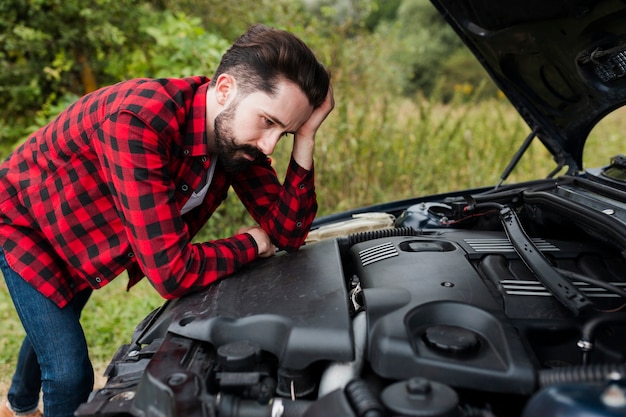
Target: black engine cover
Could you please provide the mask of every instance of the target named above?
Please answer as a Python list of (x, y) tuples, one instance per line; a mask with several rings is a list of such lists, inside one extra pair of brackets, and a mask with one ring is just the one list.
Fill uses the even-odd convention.
[[(425, 377), (457, 387), (471, 388), (477, 386), (489, 391), (528, 394), (536, 389), (537, 371), (541, 365), (536, 352), (529, 344), (533, 333), (545, 335), (554, 334), (568, 334), (567, 341), (563, 338), (553, 347), (539, 346), (541, 356), (558, 355), (565, 364), (565, 352), (558, 343), (567, 343), (573, 355), (579, 355), (575, 348), (577, 332), (571, 314), (537, 281), (519, 258), (503, 232), (470, 233), (456, 230), (442, 230), (428, 236), (383, 238), (360, 243), (351, 247), (351, 258), (361, 282), (368, 319), (368, 354), (373, 370), (381, 376), (393, 379), (405, 379), (415, 376)], [(568, 242), (534, 239), (534, 243), (554, 264), (570, 268), (580, 268), (595, 259), (595, 264), (605, 262), (599, 248)], [(620, 302), (618, 297), (598, 299), (607, 308)], [(605, 295), (597, 292), (590, 295), (595, 297)]]

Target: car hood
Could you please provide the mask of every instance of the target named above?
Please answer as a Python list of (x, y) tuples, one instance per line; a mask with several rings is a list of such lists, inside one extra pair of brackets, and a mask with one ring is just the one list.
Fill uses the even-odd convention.
[(517, 109), (535, 134), (555, 157), (557, 163), (569, 166), (570, 172), (582, 169), (583, 149), (590, 130), (607, 114), (626, 103), (626, 5), (621, 0), (597, 1), (563, 0), (556, 2), (541, 0), (512, 1), (490, 0), (432, 0), (432, 2), (486, 69), (497, 85)]

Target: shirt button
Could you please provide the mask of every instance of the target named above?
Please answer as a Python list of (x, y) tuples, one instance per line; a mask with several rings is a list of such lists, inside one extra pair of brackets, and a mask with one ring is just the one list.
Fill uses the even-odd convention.
[(189, 149), (185, 149), (183, 152), (184, 155), (188, 155), (190, 154), (190, 150)]
[(101, 283), (102, 281), (103, 280), (99, 277), (96, 277), (95, 280), (97, 283)]
[(134, 257), (134, 253), (132, 252), (130, 252), (126, 255), (130, 258), (133, 258)]
[(205, 156), (204, 155), (201, 159), (201, 160), (204, 164), (207, 160), (207, 157)]
[(299, 187), (300, 190), (302, 190), (306, 187), (305, 186), (304, 184), (300, 184)]
[(301, 228), (302, 226), (302, 222), (298, 221), (296, 224), (297, 229), (298, 228)]
[(189, 189), (188, 185), (184, 184), (181, 186), (181, 190), (184, 192), (185, 192)]

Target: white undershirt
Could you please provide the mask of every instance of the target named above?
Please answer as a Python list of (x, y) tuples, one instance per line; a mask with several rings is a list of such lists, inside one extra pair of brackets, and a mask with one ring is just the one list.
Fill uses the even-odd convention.
[(194, 208), (198, 206), (203, 202), (213, 177), (217, 158), (217, 155), (213, 155), (211, 158), (211, 164), (209, 170), (206, 175), (206, 179), (204, 185), (201, 185), (200, 189), (193, 191), (188, 201), (186, 202), (181, 210), (181, 213), (184, 214), (188, 212)]

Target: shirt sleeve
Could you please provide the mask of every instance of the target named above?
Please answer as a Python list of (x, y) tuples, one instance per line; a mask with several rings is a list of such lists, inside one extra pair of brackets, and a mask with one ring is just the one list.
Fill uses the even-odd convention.
[(119, 213), (125, 226), (128, 240), (141, 268), (156, 290), (165, 298), (175, 298), (207, 285), (222, 277), (229, 275), (256, 257), (257, 249), (253, 239), (245, 234), (201, 244), (192, 244), (188, 228), (182, 218), (176, 196), (176, 186), (173, 173), (169, 170), (170, 146), (165, 134), (158, 134), (132, 113), (120, 112), (109, 119), (98, 131), (97, 138), (98, 152)]
[(295, 160), (291, 158), (283, 185), (279, 183), (275, 170), (271, 166), (269, 158), (262, 163), (253, 165), (251, 169), (237, 175), (233, 184), (233, 188), (252, 216), (269, 235), (275, 245), (280, 248), (289, 251), (293, 251), (299, 248), (304, 242), (317, 212), (317, 203), (314, 182), (314, 170), (307, 170), (298, 165)]

